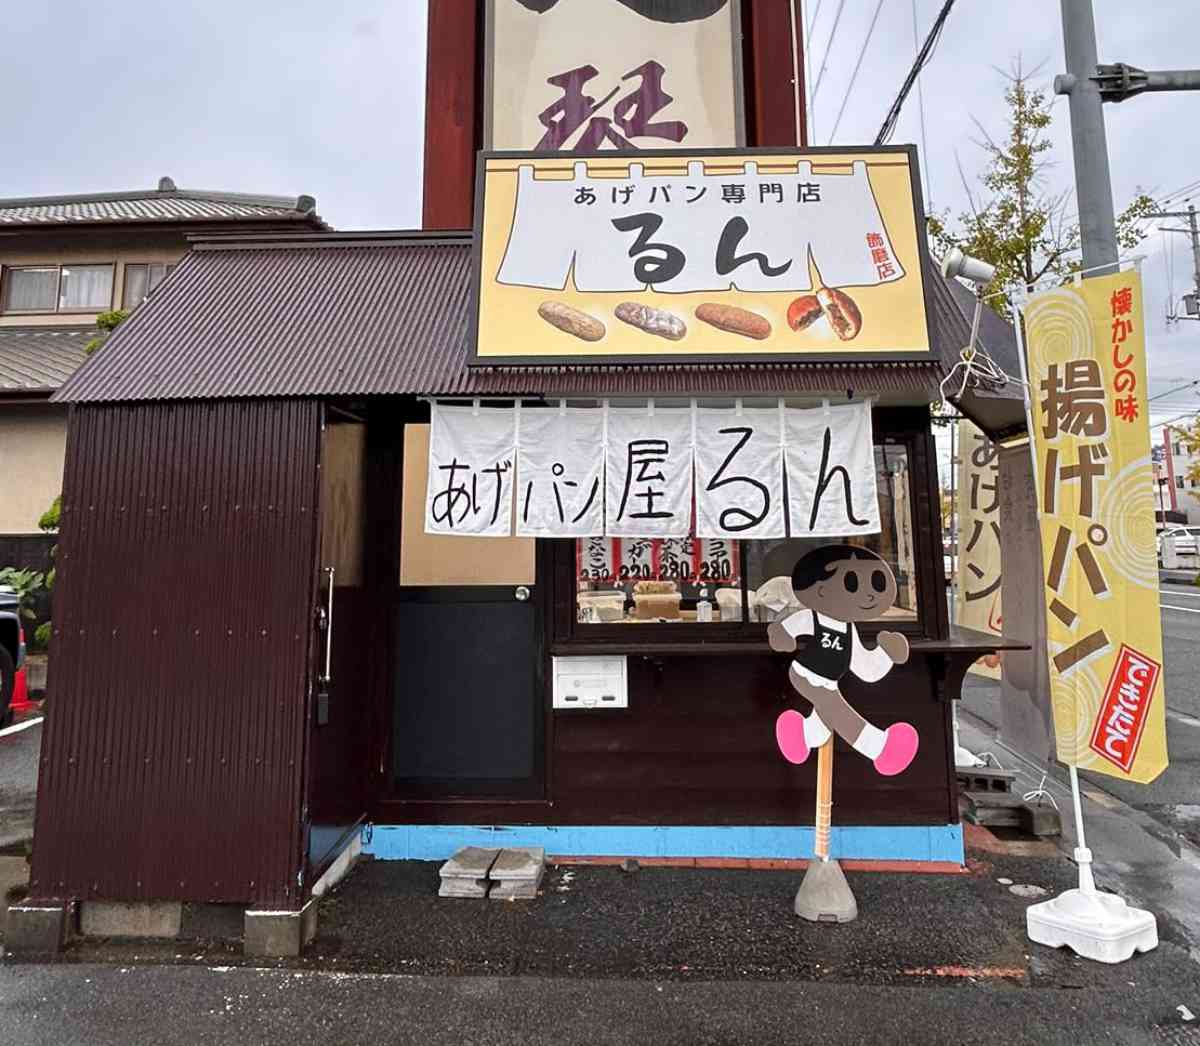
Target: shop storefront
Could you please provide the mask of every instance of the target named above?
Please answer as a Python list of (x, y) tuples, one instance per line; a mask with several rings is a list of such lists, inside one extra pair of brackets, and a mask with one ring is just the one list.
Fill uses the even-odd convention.
[[(537, 537), (508, 535), (467, 536), (428, 532), (431, 401), (481, 413), (559, 416), (560, 404), (588, 419), (619, 411), (662, 421), (712, 411), (802, 418), (865, 403), (879, 530), (846, 539), (879, 553), (897, 577), (897, 598), (885, 626), (908, 636), (913, 655), (878, 684), (849, 683), (845, 695), (863, 717), (882, 728), (902, 719), (918, 731), (921, 749), (902, 774), (886, 777), (839, 742), (833, 845), (840, 856), (958, 862), (962, 856), (949, 713), (967, 665), (997, 641), (948, 627), (929, 402), (942, 372), (937, 362), (470, 368), (464, 316), (470, 297), (471, 237), (356, 235), (295, 241), (198, 244), (174, 279), (62, 393), (73, 406), (56, 615), (55, 714), (47, 728), (33, 884), (40, 897), (210, 900), (295, 907), (361, 823), (371, 821), (378, 855), (438, 858), (498, 827), (559, 854), (798, 857), (811, 845), (813, 768), (788, 764), (777, 750), (773, 724), (789, 699), (788, 658), (769, 650), (766, 619), (795, 560), (820, 537), (694, 539), (626, 536)], [(354, 288), (387, 280), (398, 292), (363, 306)], [(106, 852), (114, 834), (133, 843), (100, 868), (82, 855)], [(555, 707), (556, 670), (570, 674)], [(603, 700), (621, 682), (622, 708)]]
[[(936, 459), (928, 408), (965, 335), (961, 313), (927, 255), (914, 150), (806, 150), (778, 137), (774, 94), (742, 106), (742, 75), (766, 76), (779, 58), (761, 13), (747, 25), (720, 3), (696, 46), (746, 49), (732, 66), (737, 105), (705, 109), (701, 151), (480, 154), (474, 232), (359, 233), (205, 241), (57, 396), (71, 407), (51, 681), (29, 910), (63, 912), (74, 901), (233, 902), (259, 912), (299, 912), (365, 824), (376, 857), (442, 859), (466, 843), (539, 844), (549, 855), (798, 858), (812, 853), (815, 763), (781, 755), (776, 723), (787, 708), (809, 712), (767, 630), (796, 606), (795, 564), (816, 549), (845, 544), (895, 578), (878, 612), (859, 616), (855, 651), (908, 650), (888, 670), (846, 675), (840, 691), (875, 742), (835, 740), (834, 857), (961, 864), (951, 711), (968, 665), (1003, 642), (948, 625)], [(427, 166), (426, 214), (451, 214), (470, 126), (508, 126), (453, 118), (428, 132), (444, 167)], [(440, 101), (455, 22), (431, 7), (431, 111)], [(901, 722), (917, 741), (901, 760), (880, 760), (889, 730)]]

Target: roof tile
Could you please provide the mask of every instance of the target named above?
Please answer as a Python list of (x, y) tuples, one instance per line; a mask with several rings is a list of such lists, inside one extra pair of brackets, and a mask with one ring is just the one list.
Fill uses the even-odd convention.
[(98, 334), (93, 328), (0, 328), (0, 394), (15, 393), (50, 392), (59, 388), (86, 360), (85, 345)]
[(274, 197), (171, 188), (173, 189), (78, 196), (0, 199), (0, 227), (81, 225), (143, 223), (175, 223), (229, 221), (296, 221), (317, 228), (328, 228), (316, 213), (314, 200), (310, 197)]

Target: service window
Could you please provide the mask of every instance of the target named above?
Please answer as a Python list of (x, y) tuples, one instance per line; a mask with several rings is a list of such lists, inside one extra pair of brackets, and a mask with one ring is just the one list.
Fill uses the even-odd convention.
[(708, 628), (718, 625), (766, 625), (792, 601), (791, 570), (806, 552), (821, 546), (842, 542), (872, 550), (888, 563), (897, 579), (897, 599), (883, 617), (898, 624), (919, 621), (918, 582), (915, 556), (911, 480), (908, 449), (904, 444), (877, 444), (875, 450), (881, 533), (843, 538), (747, 540), (589, 538), (575, 540), (576, 622), (581, 629), (602, 624), (635, 626), (662, 625)]

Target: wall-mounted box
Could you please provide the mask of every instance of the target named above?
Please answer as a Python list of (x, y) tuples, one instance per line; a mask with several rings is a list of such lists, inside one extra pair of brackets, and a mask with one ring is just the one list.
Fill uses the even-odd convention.
[(592, 657), (587, 656), (553, 657), (553, 709), (603, 709), (628, 707), (627, 660), (625, 656)]

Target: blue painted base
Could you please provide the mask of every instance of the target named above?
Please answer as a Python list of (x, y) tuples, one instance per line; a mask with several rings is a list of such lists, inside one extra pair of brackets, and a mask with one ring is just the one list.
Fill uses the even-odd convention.
[[(794, 859), (812, 857), (815, 831), (810, 827), (766, 826), (671, 826), (375, 825), (372, 840), (363, 851), (383, 860), (446, 860), (461, 846), (474, 845), (483, 847), (542, 846), (548, 854), (567, 856), (701, 857)], [(832, 826), (830, 846), (831, 856), (840, 859), (964, 862), (963, 833), (959, 823), (934, 826)]]

